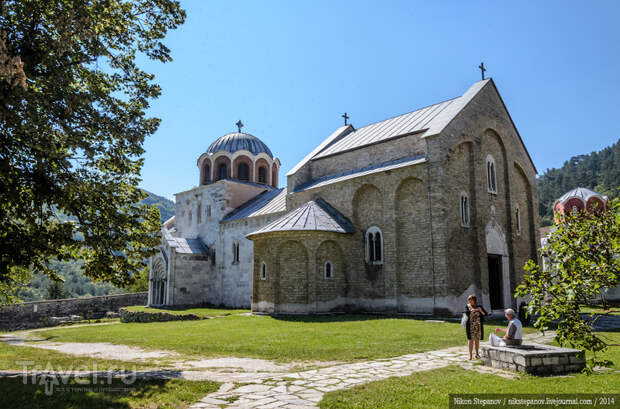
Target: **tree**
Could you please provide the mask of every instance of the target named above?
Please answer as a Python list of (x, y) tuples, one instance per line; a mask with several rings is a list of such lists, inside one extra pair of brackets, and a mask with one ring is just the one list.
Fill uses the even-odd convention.
[(560, 344), (590, 351), (594, 354), (588, 361), (588, 370), (597, 365), (608, 365), (612, 362), (603, 360), (596, 354), (607, 349), (609, 345), (604, 337), (594, 331), (593, 326), (595, 318), (584, 316), (581, 312), (582, 305), (596, 305), (599, 299), (605, 309), (609, 307), (602, 290), (619, 285), (620, 271), (620, 199), (613, 199), (607, 211), (585, 212), (564, 215), (564, 220), (550, 236), (546, 247), (541, 250), (548, 263), (545, 269), (531, 260), (525, 266), (526, 276), (516, 290), (516, 294), (530, 300), (527, 308), (528, 314), (538, 317), (534, 324), (536, 328), (544, 331), (552, 321), (557, 321), (556, 341)]
[(61, 299), (66, 298), (66, 293), (62, 281), (51, 281), (47, 289), (47, 299)]
[(137, 204), (147, 196), (137, 188), (145, 138), (157, 130), (160, 119), (146, 117), (149, 101), (160, 95), (160, 87), (153, 82), (154, 76), (138, 68), (136, 58), (140, 55), (162, 62), (171, 61), (170, 50), (161, 42), (167, 32), (184, 22), (185, 14), (176, 0), (0, 0), (0, 283), (11, 288), (11, 280), (25, 269), (46, 274), (56, 281), (60, 278), (48, 265), (49, 260), (83, 259), (85, 275), (99, 281), (108, 281), (121, 287), (131, 284), (158, 242), (159, 212), (154, 206)]

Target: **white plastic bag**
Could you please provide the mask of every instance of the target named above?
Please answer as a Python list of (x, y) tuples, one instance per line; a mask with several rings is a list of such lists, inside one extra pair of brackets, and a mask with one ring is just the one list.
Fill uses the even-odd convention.
[(467, 314), (463, 312), (460, 325), (464, 327), (466, 327), (468, 319)]

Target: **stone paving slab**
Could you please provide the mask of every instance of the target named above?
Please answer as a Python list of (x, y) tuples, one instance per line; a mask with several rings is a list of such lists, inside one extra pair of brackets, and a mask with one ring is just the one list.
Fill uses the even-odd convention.
[[(458, 365), (465, 369), (487, 374), (493, 374), (511, 379), (517, 378), (517, 374), (497, 368), (487, 367), (468, 360), (467, 348), (463, 346), (400, 356), (390, 359), (383, 359), (339, 365), (306, 371), (279, 375), (272, 374), (268, 379), (255, 379), (254, 383), (234, 389), (228, 384), (223, 385), (218, 392), (213, 393), (194, 405), (190, 406), (191, 409), (205, 408), (203, 404), (212, 398), (224, 403), (218, 408), (237, 409), (269, 409), (273, 408), (284, 409), (302, 408), (307, 409), (316, 409), (324, 394), (328, 392), (349, 388), (358, 385), (396, 376), (401, 377), (408, 376), (415, 372), (432, 370), (452, 365)], [(549, 342), (553, 336), (552, 332), (543, 336), (539, 335), (535, 336), (538, 342)], [(235, 397), (239, 399), (229, 404), (225, 399)]]

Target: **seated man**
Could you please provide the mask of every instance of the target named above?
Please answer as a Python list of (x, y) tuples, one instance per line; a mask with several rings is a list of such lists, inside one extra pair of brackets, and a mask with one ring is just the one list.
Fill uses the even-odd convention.
[(522, 341), (522, 324), (516, 316), (514, 310), (509, 308), (505, 310), (505, 317), (509, 322), (506, 329), (498, 328), (494, 329), (496, 333), (501, 332), (505, 332), (505, 336), (501, 338), (491, 332), (489, 340), (492, 346), (502, 346), (521, 345)]

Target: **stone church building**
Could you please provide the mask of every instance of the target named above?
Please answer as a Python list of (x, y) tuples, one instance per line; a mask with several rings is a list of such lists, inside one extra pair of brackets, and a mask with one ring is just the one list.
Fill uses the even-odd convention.
[(198, 159), (200, 186), (177, 194), (175, 216), (163, 224), (161, 252), (151, 260), (149, 305), (173, 305), (206, 303), (236, 307), (251, 307), (256, 313), (320, 313), (338, 311), (396, 312), (452, 315), (462, 311), (468, 294), (477, 294), (486, 309), (495, 310), (517, 305), (512, 295), (523, 274), (522, 267), (529, 258), (537, 258), (538, 229), (536, 169), (492, 79), (476, 82), (461, 96), (359, 128), (345, 122), (288, 173), (285, 188), (277, 188), (280, 162), (260, 139), (240, 131), (217, 139)]

